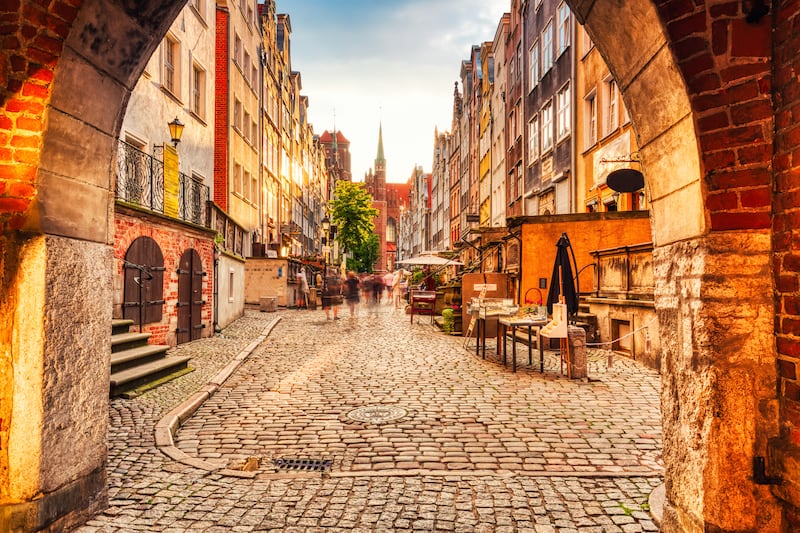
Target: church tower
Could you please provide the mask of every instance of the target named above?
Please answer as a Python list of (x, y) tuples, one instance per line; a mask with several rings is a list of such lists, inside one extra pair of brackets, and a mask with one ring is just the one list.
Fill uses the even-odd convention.
[(387, 240), (386, 236), (387, 218), (386, 185), (386, 162), (383, 143), (382, 132), (382, 124), (379, 123), (378, 145), (376, 157), (374, 163), (374, 171), (370, 170), (365, 176), (365, 187), (367, 191), (372, 197), (372, 207), (378, 210), (378, 214), (374, 220), (374, 232), (379, 238), (380, 244), (379, 257), (374, 267), (376, 271), (384, 271), (393, 266), (393, 260), (387, 260)]

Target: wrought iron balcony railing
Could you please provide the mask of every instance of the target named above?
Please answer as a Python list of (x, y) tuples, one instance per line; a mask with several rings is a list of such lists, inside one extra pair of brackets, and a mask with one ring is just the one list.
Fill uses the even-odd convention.
[[(142, 207), (165, 215), (165, 201), (163, 147), (154, 147), (154, 155), (148, 154), (121, 140), (118, 147), (116, 176), (115, 199)], [(206, 208), (210, 193), (209, 187), (185, 174), (179, 172), (178, 205), (178, 219), (208, 227)]]

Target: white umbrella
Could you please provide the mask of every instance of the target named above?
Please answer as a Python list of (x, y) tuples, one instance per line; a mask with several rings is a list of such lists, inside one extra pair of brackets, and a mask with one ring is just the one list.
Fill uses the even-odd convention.
[(449, 265), (463, 265), (463, 263), (453, 259), (449, 259), (434, 255), (422, 255), (420, 256), (412, 257), (407, 259), (403, 259), (395, 261), (396, 264), (415, 265), (434, 265), (438, 266)]

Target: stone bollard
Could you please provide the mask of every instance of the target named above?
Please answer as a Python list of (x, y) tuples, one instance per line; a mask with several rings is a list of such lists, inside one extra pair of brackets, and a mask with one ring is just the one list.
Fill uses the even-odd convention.
[(275, 312), (277, 309), (277, 297), (260, 297), (259, 304), (260, 302), (260, 312)]
[(571, 365), (571, 375), (573, 379), (586, 379), (588, 376), (587, 370), (586, 347), (586, 331), (582, 328), (570, 325), (568, 328), (568, 337)]

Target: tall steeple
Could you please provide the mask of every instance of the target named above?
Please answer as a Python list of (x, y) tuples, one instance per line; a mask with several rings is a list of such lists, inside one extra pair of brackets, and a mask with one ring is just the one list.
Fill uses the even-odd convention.
[(385, 161), (383, 144), (382, 135), (382, 123), (379, 123), (379, 134), (377, 154), (375, 161), (376, 170), (379, 164), (385, 168)]

